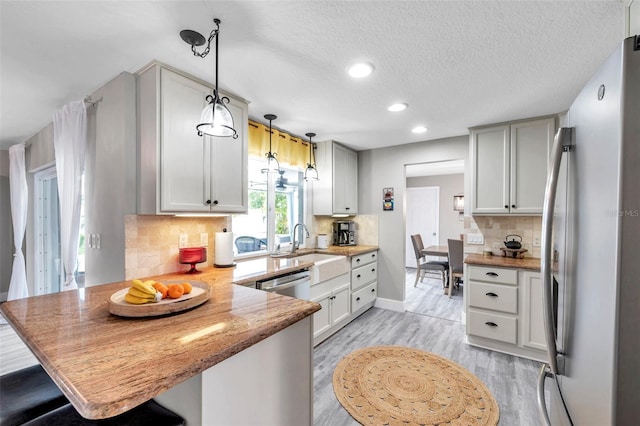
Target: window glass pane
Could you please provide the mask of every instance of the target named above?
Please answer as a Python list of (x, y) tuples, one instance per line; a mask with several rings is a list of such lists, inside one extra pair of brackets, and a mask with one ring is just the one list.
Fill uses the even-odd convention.
[[(283, 250), (287, 250), (291, 243), (291, 233), (295, 224), (302, 221), (302, 173), (298, 171), (282, 168), (282, 173), (274, 176), (269, 182), (269, 175), (261, 173), (264, 161), (250, 158), (249, 163), (249, 202), (248, 215), (232, 215), (232, 225), (235, 242), (234, 246), (235, 254), (241, 256), (247, 253), (256, 253), (279, 246)], [(269, 214), (269, 197), (275, 197), (273, 214)], [(273, 241), (269, 241), (269, 230), (272, 230)]]

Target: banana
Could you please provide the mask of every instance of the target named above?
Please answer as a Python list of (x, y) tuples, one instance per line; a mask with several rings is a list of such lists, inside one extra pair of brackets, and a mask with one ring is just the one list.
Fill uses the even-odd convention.
[(146, 293), (150, 295), (154, 295), (158, 292), (157, 291), (152, 285), (154, 281), (148, 280), (150, 281), (143, 282), (139, 280), (132, 280), (132, 288), (135, 288), (139, 290), (144, 293)]
[(128, 293), (129, 294), (136, 297), (146, 299), (151, 299), (155, 300), (156, 297), (155, 294), (152, 295), (148, 293), (139, 290), (138, 288), (134, 287), (130, 287)]
[(155, 302), (155, 299), (151, 299), (141, 298), (134, 296), (129, 293), (125, 293), (124, 299), (127, 303), (136, 304), (140, 304), (151, 303)]

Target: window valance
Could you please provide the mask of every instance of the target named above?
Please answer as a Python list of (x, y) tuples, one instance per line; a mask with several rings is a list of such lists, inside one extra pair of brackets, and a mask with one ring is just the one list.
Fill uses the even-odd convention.
[[(304, 170), (307, 164), (309, 156), (309, 143), (299, 138), (291, 136), (284, 132), (276, 129), (272, 127), (271, 150), (273, 153), (277, 153), (277, 158), (281, 165), (285, 165), (289, 167)], [(248, 131), (248, 146), (249, 156), (257, 158), (265, 158), (265, 154), (269, 151), (269, 127), (257, 122), (249, 120)]]

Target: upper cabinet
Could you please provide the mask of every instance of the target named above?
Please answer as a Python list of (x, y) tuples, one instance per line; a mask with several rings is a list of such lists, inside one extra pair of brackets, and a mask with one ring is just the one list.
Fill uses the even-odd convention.
[(555, 130), (555, 117), (517, 122), (509, 124), (471, 129), (470, 138), (472, 173), (472, 186), (471, 190), (472, 206), (472, 214), (503, 215), (507, 214), (538, 215), (542, 212), (549, 157)]
[(318, 142), (315, 156), (320, 180), (313, 182), (313, 211), (315, 215), (356, 215), (358, 210), (357, 153), (333, 141)]
[(138, 75), (138, 102), (140, 122), (139, 134), (140, 146), (139, 167), (138, 214), (213, 213), (230, 213), (247, 212), (247, 146), (248, 105), (244, 102), (229, 96), (230, 101), (227, 105), (234, 118), (234, 126), (238, 133), (238, 139), (206, 136), (198, 136), (196, 128), (206, 102), (205, 97), (213, 92), (210, 86), (159, 64), (154, 64)]

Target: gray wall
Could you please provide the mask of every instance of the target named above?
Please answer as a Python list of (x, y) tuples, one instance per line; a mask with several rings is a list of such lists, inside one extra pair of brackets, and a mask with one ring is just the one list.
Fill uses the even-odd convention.
[(439, 193), (440, 197), (439, 204), (439, 228), (438, 232), (439, 238), (439, 244), (446, 245), (449, 238), (453, 238), (457, 239), (464, 231), (464, 220), (459, 220), (460, 216), (458, 212), (453, 210), (453, 195), (464, 194), (464, 174), (437, 175), (433, 176), (411, 177), (406, 179), (406, 187), (440, 187)]
[[(378, 294), (380, 298), (396, 301), (404, 301), (405, 227), (404, 196), (406, 183), (405, 164), (423, 163), (463, 159), (468, 165), (469, 149), (468, 135), (456, 137), (418, 143), (409, 144), (359, 152), (359, 214), (375, 214), (379, 216), (379, 243), (380, 251), (378, 263)], [(382, 211), (382, 190), (386, 187), (394, 187), (395, 209), (391, 211)], [(468, 181), (469, 177), (465, 173), (465, 194), (469, 185)]]
[(6, 300), (6, 294), (8, 291), (12, 268), (13, 252), (13, 241), (12, 224), (10, 204), (9, 175), (9, 158), (7, 149), (0, 151), (0, 301)]

